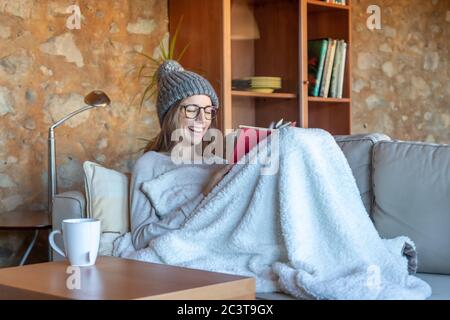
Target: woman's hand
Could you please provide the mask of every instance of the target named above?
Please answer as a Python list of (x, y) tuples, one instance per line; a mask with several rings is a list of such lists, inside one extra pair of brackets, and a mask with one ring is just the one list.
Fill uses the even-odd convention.
[(213, 174), (210, 180), (207, 184), (203, 189), (202, 192), (204, 196), (207, 196), (211, 191), (223, 178), (231, 169), (233, 166), (233, 164), (228, 164), (223, 167)]

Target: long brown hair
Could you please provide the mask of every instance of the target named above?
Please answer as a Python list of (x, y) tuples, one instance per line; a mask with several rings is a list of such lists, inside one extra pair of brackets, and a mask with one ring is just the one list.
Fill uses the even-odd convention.
[[(179, 119), (180, 113), (182, 109), (180, 106), (181, 100), (177, 102), (171, 107), (163, 119), (160, 132), (151, 140), (149, 142), (144, 149), (144, 153), (149, 151), (162, 152), (170, 152), (174, 146), (179, 142), (177, 141), (172, 141), (171, 136), (173, 131), (179, 128)], [(216, 128), (216, 118), (211, 121), (210, 128)], [(205, 146), (205, 140), (203, 143), (203, 149)]]

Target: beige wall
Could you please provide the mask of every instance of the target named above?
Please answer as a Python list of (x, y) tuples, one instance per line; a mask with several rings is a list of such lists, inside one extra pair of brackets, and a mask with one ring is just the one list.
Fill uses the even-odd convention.
[[(355, 133), (376, 131), (385, 133), (396, 139), (425, 141), (441, 143), (450, 143), (450, 0), (353, 0), (354, 6), (353, 17), (353, 129)], [(373, 4), (381, 6), (382, 29), (370, 31), (366, 27), (367, 7)]]
[[(167, 2), (163, 0), (127, 0), (76, 1), (62, 0), (48, 1), (26, 0), (0, 0), (0, 213), (22, 208), (43, 209), (47, 206), (47, 131), (51, 123), (83, 105), (83, 96), (94, 89), (102, 89), (111, 97), (112, 105), (109, 110), (90, 111), (80, 115), (72, 121), (57, 129), (57, 158), (60, 190), (82, 189), (81, 164), (86, 160), (95, 161), (110, 167), (125, 171), (129, 170), (138, 154), (134, 153), (143, 145), (137, 138), (143, 137), (147, 138), (155, 134), (159, 127), (153, 103), (148, 103), (139, 114), (138, 107), (142, 86), (133, 70), (146, 60), (131, 51), (136, 50), (152, 54), (168, 31)], [(4, 232), (0, 234), (0, 262), (13, 260), (11, 254), (19, 244), (22, 237)], [(82, 21), (80, 30), (69, 30), (66, 26), (66, 21), (70, 14), (66, 14), (66, 8), (74, 2), (80, 5)]]

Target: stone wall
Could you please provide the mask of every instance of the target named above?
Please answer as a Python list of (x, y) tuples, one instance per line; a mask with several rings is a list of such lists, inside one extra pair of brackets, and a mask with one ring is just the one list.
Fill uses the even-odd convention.
[[(168, 26), (167, 15), (167, 2), (163, 0), (115, 0), (87, 1), (55, 0), (51, 1), (23, 0), (0, 0), (0, 212), (8, 212), (20, 209), (45, 209), (47, 205), (47, 130), (52, 122), (83, 106), (83, 96), (94, 89), (104, 90), (112, 100), (112, 106), (106, 110), (96, 110), (83, 113), (56, 130), (58, 174), (59, 191), (70, 190), (82, 190), (83, 178), (81, 168), (83, 161), (90, 160), (123, 171), (129, 171), (143, 143), (138, 138), (148, 138), (154, 135), (159, 128), (153, 101), (149, 102), (139, 112), (139, 102), (143, 84), (138, 80), (136, 69), (146, 60), (134, 51), (155, 55), (160, 42), (167, 37)], [(13, 254), (24, 239), (20, 234), (1, 232), (0, 237), (0, 264), (7, 264), (16, 260)], [(66, 8), (75, 3), (79, 5), (81, 13), (81, 29), (69, 29), (65, 24), (72, 13), (66, 13)]]
[[(383, 132), (396, 139), (425, 141), (450, 144), (450, 0), (352, 0), (354, 4), (353, 19), (353, 133), (372, 132)], [(366, 28), (367, 8), (371, 4), (381, 7), (382, 29), (370, 31)]]

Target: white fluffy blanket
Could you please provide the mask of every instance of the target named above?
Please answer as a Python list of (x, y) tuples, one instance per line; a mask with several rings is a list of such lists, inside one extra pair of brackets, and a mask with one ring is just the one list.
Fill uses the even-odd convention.
[[(380, 238), (366, 211), (347, 160), (331, 135), (325, 131), (317, 129), (284, 128), (279, 133), (279, 169), (275, 174), (261, 175), (261, 169), (265, 166), (268, 144), (276, 138), (268, 138), (249, 154), (250, 160), (258, 159), (257, 163), (236, 165), (189, 217), (181, 228), (153, 240), (147, 248), (137, 251), (133, 250), (129, 234), (115, 242), (114, 255), (134, 259), (254, 277), (257, 282), (257, 292), (268, 292), (281, 291), (299, 298), (308, 299), (424, 299), (432, 294), (429, 285), (411, 274), (415, 271), (416, 259), (413, 241), (405, 237), (386, 240)], [(178, 173), (169, 172), (147, 183), (147, 193), (149, 197), (161, 195), (163, 190), (170, 190)], [(183, 176), (183, 185), (190, 181), (197, 186), (199, 182), (194, 173)]]

